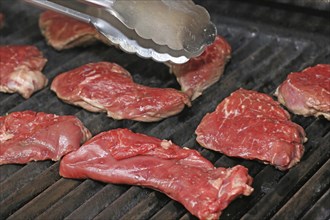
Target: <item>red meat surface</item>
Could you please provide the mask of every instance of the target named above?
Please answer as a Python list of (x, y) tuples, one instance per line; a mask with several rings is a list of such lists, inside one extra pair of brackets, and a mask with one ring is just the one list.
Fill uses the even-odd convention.
[(197, 151), (185, 148), (181, 148), (170, 141), (159, 139), (141, 134), (134, 133), (127, 129), (117, 129), (104, 132), (94, 137), (77, 150), (67, 155), (61, 160), (60, 167), (60, 175), (67, 178), (76, 178), (80, 179), (89, 178), (109, 183), (139, 185), (152, 188), (161, 191), (173, 199), (181, 203), (194, 215), (201, 219), (217, 219), (221, 213), (228, 205), (232, 200), (241, 195), (250, 195), (254, 189), (251, 187), (252, 179), (248, 174), (248, 170), (244, 167), (239, 165), (229, 169), (221, 168), (216, 168), (207, 160), (200, 155)]
[(48, 81), (46, 77), (41, 73), (41, 71), (46, 63), (47, 59), (43, 57), (42, 53), (34, 46), (16, 45), (9, 45), (5, 46), (0, 46), (0, 92), (11, 93), (17, 92), (25, 98), (29, 98), (34, 92), (39, 90), (46, 86)]
[(24, 111), (22, 112), (15, 112), (5, 116), (0, 116), (0, 165), (13, 163), (18, 164), (24, 164), (30, 161), (46, 160), (49, 159), (56, 161), (60, 159), (64, 155), (80, 147), (80, 144), (84, 142), (91, 137), (90, 133), (76, 117), (72, 116), (60, 116), (52, 114), (47, 114), (42, 112)]
[(61, 50), (84, 45), (88, 45), (94, 42), (101, 37), (99, 35), (94, 27), (88, 24), (74, 19), (58, 13), (51, 11), (44, 11), (40, 16), (39, 21), (39, 25), (41, 32), (45, 37), (47, 41), (47, 43), (56, 49)]
[(214, 42), (206, 48), (204, 52), (199, 56), (195, 58), (190, 59), (187, 63), (183, 64), (168, 64), (171, 68), (171, 72), (173, 72), (177, 78), (177, 80), (181, 86), (182, 91), (184, 92), (193, 100), (200, 96), (203, 91), (218, 81), (222, 75), (226, 64), (229, 60), (231, 56), (231, 48), (227, 41), (223, 37), (217, 36)]
[(313, 67), (309, 67), (301, 72), (296, 72), (289, 74), (287, 78), (277, 89), (275, 94), (278, 98), (278, 101), (284, 105), (292, 112), (295, 114), (306, 116), (318, 116), (322, 115), (330, 121), (330, 64), (320, 64)]
[(290, 121), (290, 116), (283, 108), (268, 95), (243, 89), (239, 89), (233, 93), (219, 104), (214, 112), (207, 114), (202, 120), (196, 130), (197, 140), (203, 147), (217, 151), (229, 156), (250, 159), (256, 159), (273, 165), (282, 171), (290, 168), (300, 161), (304, 151), (303, 142), (307, 140), (303, 128), (296, 124)]
[(183, 109), (185, 105), (190, 105), (189, 98), (183, 93), (174, 89), (168, 88), (152, 88), (134, 83), (130, 73), (117, 64), (105, 62), (87, 64), (57, 76), (52, 83), (51, 88), (57, 95), (61, 99), (69, 103), (80, 106), (90, 111), (97, 112), (101, 112), (106, 111), (109, 117), (116, 119), (128, 119), (140, 121), (158, 121), (164, 118), (177, 114)]

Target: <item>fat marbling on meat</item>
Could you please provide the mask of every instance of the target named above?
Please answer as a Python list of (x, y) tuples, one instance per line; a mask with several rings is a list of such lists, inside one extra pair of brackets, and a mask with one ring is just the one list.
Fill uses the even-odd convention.
[(99, 62), (87, 64), (67, 72), (61, 74), (56, 77), (52, 83), (51, 88), (57, 95), (62, 100), (69, 103), (80, 106), (92, 112), (107, 112), (108, 116), (117, 119), (129, 119), (139, 121), (158, 121), (162, 119), (176, 114), (182, 111), (185, 105), (190, 105), (189, 98), (183, 93), (171, 88), (154, 88), (141, 85), (134, 83), (129, 72), (117, 64), (106, 62)]
[(94, 27), (89, 24), (85, 23), (64, 15), (51, 11), (46, 11), (40, 14), (39, 21), (39, 25), (41, 32), (45, 37), (48, 44), (58, 50), (68, 49), (73, 47), (91, 44), (95, 42), (99, 39), (102, 39)]
[(310, 67), (300, 72), (294, 72), (288, 75), (287, 79), (278, 87), (275, 93), (280, 103), (286, 106), (289, 110), (295, 114), (306, 116), (318, 116), (322, 115), (330, 121), (330, 64), (319, 64), (313, 67)]
[(168, 64), (170, 67), (170, 71), (176, 76), (177, 80), (181, 86), (182, 91), (184, 92), (193, 100), (200, 96), (203, 91), (218, 81), (223, 74), (226, 63), (230, 60), (231, 54), (231, 47), (225, 39), (221, 36), (217, 36), (214, 42), (206, 48), (204, 52), (200, 56), (190, 59), (187, 63), (181, 64)]
[(79, 119), (74, 116), (60, 116), (52, 114), (47, 114), (42, 112), (24, 111), (11, 113), (5, 116), (0, 116), (0, 164), (24, 164), (30, 161), (46, 160), (49, 159), (56, 161), (60, 159), (64, 155), (80, 147), (80, 144), (84, 142), (91, 137), (90, 132), (84, 126)]
[(29, 98), (34, 92), (39, 90), (46, 86), (48, 80), (41, 72), (47, 61), (47, 59), (43, 57), (42, 53), (34, 46), (24, 45), (8, 45), (4, 46), (0, 46), (0, 92), (11, 93), (17, 92), (25, 98)]
[(282, 171), (290, 168), (300, 161), (304, 151), (303, 142), (307, 140), (303, 128), (296, 124), (290, 121), (290, 115), (275, 101), (268, 95), (244, 89), (239, 89), (233, 93), (219, 104), (214, 112), (207, 114), (202, 120), (196, 130), (197, 140), (203, 147), (217, 151), (229, 156), (250, 159), (256, 159), (273, 165)]
[(250, 195), (254, 189), (251, 187), (252, 179), (248, 174), (248, 169), (240, 165), (230, 168), (215, 168), (212, 163), (205, 159), (195, 150), (180, 147), (167, 140), (162, 140), (142, 134), (134, 133), (127, 129), (115, 129), (97, 135), (83, 145), (77, 150), (63, 157), (60, 163), (60, 175), (67, 178), (75, 178), (82, 179), (89, 178), (100, 181), (109, 183), (138, 185), (152, 188), (161, 191), (173, 199), (183, 204), (189, 212), (201, 219), (217, 219), (221, 213), (228, 205), (232, 200), (241, 195)]

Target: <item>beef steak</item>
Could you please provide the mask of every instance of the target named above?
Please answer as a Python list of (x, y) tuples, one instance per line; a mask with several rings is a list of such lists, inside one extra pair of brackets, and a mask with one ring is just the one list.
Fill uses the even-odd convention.
[(320, 64), (313, 67), (310, 67), (300, 72), (294, 72), (288, 75), (287, 79), (277, 88), (275, 94), (278, 98), (278, 101), (284, 105), (292, 112), (299, 115), (308, 116), (318, 116), (323, 115), (326, 119), (330, 120), (330, 64)]
[(52, 114), (47, 114), (42, 112), (24, 111), (11, 113), (5, 116), (0, 116), (0, 165), (12, 163), (19, 164), (24, 164), (30, 161), (45, 160), (50, 159), (55, 161), (60, 159), (64, 155), (80, 147), (80, 144), (84, 142), (91, 137), (90, 133), (76, 117), (72, 116), (60, 116)]
[(190, 59), (187, 63), (181, 64), (168, 64), (170, 67), (170, 71), (173, 72), (181, 86), (181, 90), (184, 92), (193, 100), (200, 96), (203, 91), (218, 81), (222, 75), (226, 64), (229, 60), (231, 56), (231, 48), (227, 41), (221, 36), (217, 36), (214, 42), (206, 48), (204, 52), (200, 56)]
[(0, 46), (0, 92), (11, 93), (17, 92), (21, 94), (24, 98), (29, 98), (34, 92), (39, 90), (46, 86), (48, 81), (46, 77), (40, 72), (43, 68), (47, 61), (47, 59), (43, 57), (42, 53), (34, 46), (20, 45), (8, 45), (6, 46)]
[(88, 24), (58, 13), (51, 11), (46, 11), (40, 14), (39, 21), (39, 25), (41, 32), (45, 37), (48, 44), (58, 50), (66, 49), (78, 46), (87, 45), (91, 44), (97, 41), (100, 37), (98, 33), (94, 27)]
[(51, 88), (57, 95), (61, 99), (69, 103), (80, 106), (92, 112), (101, 112), (106, 111), (109, 117), (116, 119), (129, 119), (139, 121), (158, 121), (164, 118), (177, 114), (183, 109), (185, 105), (190, 105), (189, 98), (183, 93), (174, 89), (168, 88), (152, 88), (134, 83), (130, 73), (117, 64), (105, 62), (87, 64), (57, 76), (52, 83)]
[(269, 163), (281, 170), (289, 169), (299, 161), (303, 154), (304, 150), (302, 143), (306, 141), (304, 129), (296, 124), (290, 121), (290, 115), (276, 102), (269, 95), (243, 89), (239, 89), (233, 93), (219, 104), (214, 112), (207, 114), (202, 120), (196, 130), (197, 140), (203, 147), (217, 151), (229, 156), (260, 160), (265, 163)]
[(127, 129), (116, 129), (99, 134), (84, 144), (81, 148), (67, 155), (61, 160), (60, 167), (60, 175), (67, 178), (76, 178), (80, 179), (89, 178), (100, 181), (110, 183), (139, 185), (152, 188), (161, 191), (173, 199), (181, 203), (194, 215), (201, 219), (217, 219), (223, 209), (225, 209), (232, 200), (241, 195), (250, 195), (254, 189), (251, 187), (252, 179), (248, 174), (248, 170), (244, 167), (239, 165), (229, 169), (221, 168), (216, 168), (207, 160), (200, 155), (197, 151), (186, 148), (181, 148), (170, 141), (159, 139), (141, 134), (134, 133)]

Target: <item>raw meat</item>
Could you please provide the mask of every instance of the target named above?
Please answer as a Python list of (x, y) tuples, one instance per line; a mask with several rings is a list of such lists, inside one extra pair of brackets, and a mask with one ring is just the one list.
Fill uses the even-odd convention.
[(174, 89), (166, 88), (152, 88), (134, 83), (129, 72), (128, 72), (117, 64), (105, 62), (87, 64), (62, 74), (56, 77), (51, 85), (51, 89), (56, 92), (57, 96), (66, 102), (80, 106), (90, 111), (97, 112), (101, 112), (106, 111), (109, 117), (116, 119), (127, 119), (150, 122), (151, 121), (158, 121), (164, 118), (177, 114), (184, 108), (185, 104), (190, 105), (189, 98), (183, 93)]
[(223, 37), (217, 36), (213, 44), (209, 45), (203, 53), (199, 56), (195, 58), (190, 59), (187, 63), (183, 64), (169, 64), (171, 71), (175, 74), (183, 92), (184, 92), (193, 100), (200, 96), (203, 91), (218, 81), (222, 75), (226, 64), (229, 60), (231, 56), (231, 48), (227, 41)]
[(296, 72), (289, 74), (287, 78), (277, 89), (275, 94), (278, 98), (278, 101), (284, 105), (292, 112), (299, 115), (308, 116), (318, 116), (323, 115), (326, 119), (330, 120), (330, 64), (320, 64), (313, 67), (309, 67), (301, 72)]
[(197, 151), (186, 148), (181, 148), (170, 141), (159, 139), (141, 134), (134, 133), (127, 129), (117, 129), (104, 132), (94, 137), (83, 145), (80, 149), (65, 156), (60, 163), (60, 175), (67, 178), (89, 178), (109, 183), (139, 185), (152, 188), (161, 191), (173, 199), (181, 203), (194, 215), (202, 219), (217, 219), (221, 213), (228, 205), (232, 200), (241, 195), (250, 195), (254, 189), (251, 187), (252, 179), (248, 174), (248, 170), (244, 167), (239, 165), (229, 169), (221, 168), (216, 168), (207, 160), (200, 155)]
[(93, 26), (58, 13), (51, 11), (44, 11), (40, 16), (39, 21), (39, 25), (41, 32), (45, 37), (47, 41), (47, 43), (56, 49), (61, 50), (83, 45), (88, 45), (93, 43), (100, 39), (101, 37)]
[(25, 111), (21, 112), (15, 112), (5, 116), (0, 116), (0, 165), (13, 163), (18, 164), (24, 164), (30, 161), (45, 160), (50, 159), (56, 161), (60, 159), (64, 155), (80, 147), (80, 145), (91, 137), (90, 133), (76, 117), (72, 116), (60, 116), (52, 114), (47, 114), (42, 112)]
[(290, 121), (290, 115), (276, 102), (268, 95), (243, 89), (239, 89), (233, 93), (219, 104), (214, 112), (207, 114), (202, 120), (196, 130), (197, 140), (203, 147), (217, 151), (229, 156), (250, 159), (256, 159), (273, 165), (282, 171), (290, 168), (300, 161), (304, 151), (303, 142), (307, 140), (303, 128), (296, 124)]
[(34, 92), (39, 90), (46, 86), (48, 80), (41, 72), (47, 61), (47, 59), (43, 57), (42, 53), (34, 46), (20, 45), (8, 45), (6, 46), (0, 46), (0, 92), (12, 93), (17, 92), (21, 94), (25, 98), (29, 98)]

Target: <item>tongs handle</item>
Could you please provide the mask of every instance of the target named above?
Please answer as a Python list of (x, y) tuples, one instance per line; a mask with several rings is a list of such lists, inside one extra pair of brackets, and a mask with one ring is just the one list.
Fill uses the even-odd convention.
[[(188, 61), (191, 57), (195, 57), (202, 53), (206, 45), (212, 43), (216, 34), (216, 27), (210, 21), (210, 17), (206, 10), (200, 6), (196, 6), (192, 0), (158, 0), (150, 4), (144, 1), (134, 0), (129, 1), (125, 0), (25, 0), (29, 3), (67, 15), (79, 20), (93, 25), (96, 29), (110, 45), (115, 45), (124, 51), (130, 53), (135, 53), (140, 56), (146, 58), (151, 58), (157, 61), (162, 62), (170, 61), (174, 63), (183, 63)], [(171, 19), (165, 23), (163, 18), (167, 15), (171, 16), (172, 20)], [(159, 10), (163, 10), (162, 16), (152, 13)], [(150, 20), (146, 19), (145, 11), (152, 15)]]
[(80, 12), (60, 5), (47, 0), (25, 0), (25, 1), (33, 4), (42, 8), (45, 8), (50, 10), (59, 12), (60, 13), (65, 14), (69, 16), (73, 17), (76, 19), (86, 23), (90, 23), (91, 22), (91, 18), (90, 16)]

